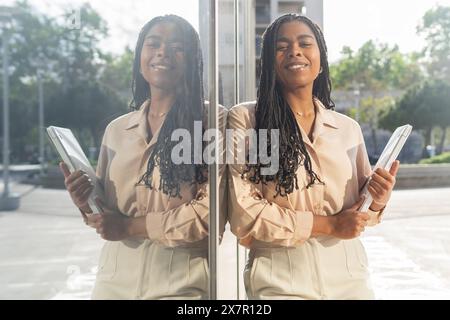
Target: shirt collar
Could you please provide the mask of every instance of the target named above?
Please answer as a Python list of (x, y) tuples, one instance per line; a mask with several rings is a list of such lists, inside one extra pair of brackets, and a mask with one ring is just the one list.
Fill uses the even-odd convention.
[(144, 129), (146, 126), (146, 117), (150, 103), (148, 102), (151, 100), (147, 100), (142, 103), (142, 104), (137, 111), (131, 114), (129, 119), (128, 124), (125, 128), (125, 130), (127, 130), (138, 126), (141, 127), (141, 125)]
[(325, 107), (322, 103), (318, 98), (314, 97), (314, 102), (317, 107), (317, 113), (318, 117), (316, 119), (316, 122), (318, 118), (319, 119), (321, 120), (319, 121), (325, 125), (338, 129), (338, 124), (337, 126), (336, 120), (333, 113), (334, 111), (325, 108)]
[(150, 138), (151, 134), (147, 122), (147, 116), (150, 105), (150, 100), (146, 100), (141, 106), (138, 111), (131, 114), (129, 119), (128, 124), (125, 128), (125, 130), (136, 130), (136, 133), (147, 143), (148, 147), (152, 146), (156, 143), (162, 124)]

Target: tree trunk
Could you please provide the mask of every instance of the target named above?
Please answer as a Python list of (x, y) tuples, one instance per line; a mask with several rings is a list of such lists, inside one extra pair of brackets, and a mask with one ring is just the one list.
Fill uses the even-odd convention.
[(432, 128), (430, 127), (426, 129), (425, 128), (425, 132), (424, 139), (425, 137), (425, 142), (422, 154), (423, 159), (424, 158), (429, 158), (429, 155), (427, 151), (427, 146), (431, 144), (431, 138)]
[(436, 155), (440, 155), (442, 153), (444, 146), (446, 135), (447, 127), (442, 127), (442, 134), (438, 145), (436, 151)]

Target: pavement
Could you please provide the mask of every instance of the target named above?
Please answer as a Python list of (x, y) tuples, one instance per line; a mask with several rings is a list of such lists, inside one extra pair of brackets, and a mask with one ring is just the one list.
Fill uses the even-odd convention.
[(382, 223), (366, 231), (362, 239), (367, 252), (373, 284), (377, 299), (450, 299), (450, 188), (434, 188), (430, 189), (402, 190), (393, 192), (392, 198), (388, 206)]
[(0, 299), (89, 299), (93, 287), (99, 254), (103, 243), (94, 230), (86, 227), (82, 220), (79, 212), (73, 205), (67, 192), (63, 190), (43, 189), (22, 185), (12, 185), (11, 189), (15, 192), (23, 195), (21, 199), (21, 205), (18, 211), (12, 212), (0, 212)]
[[(14, 212), (0, 212), (0, 299), (89, 299), (94, 284), (100, 250), (104, 242), (93, 230), (85, 226), (78, 211), (73, 205), (67, 192), (63, 190), (44, 189), (22, 184), (12, 183), (11, 190), (22, 195), (20, 209)], [(377, 299), (450, 299), (450, 187), (430, 189), (404, 190), (394, 191), (392, 198), (381, 224), (366, 231), (362, 238), (368, 257), (373, 286)], [(221, 291), (220, 297), (224, 299), (234, 299), (236, 295), (234, 291), (237, 273), (235, 266), (236, 240), (228, 230), (220, 247), (221, 274), (219, 279)]]

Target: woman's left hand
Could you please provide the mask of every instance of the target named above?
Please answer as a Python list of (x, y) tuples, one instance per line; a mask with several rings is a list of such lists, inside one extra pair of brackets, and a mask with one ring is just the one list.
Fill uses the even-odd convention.
[(389, 200), (396, 181), (396, 177), (399, 167), (400, 163), (397, 159), (392, 165), (389, 171), (379, 168), (372, 174), (372, 178), (369, 184), (368, 189), (373, 199), (371, 209), (377, 211), (382, 209), (386, 205)]
[(128, 227), (130, 218), (124, 216), (120, 214), (114, 213), (106, 209), (106, 207), (98, 197), (96, 200), (98, 206), (102, 209), (100, 214), (92, 214), (88, 219), (87, 224), (92, 227), (96, 229), (97, 233), (105, 240), (112, 241), (119, 241), (129, 237)]

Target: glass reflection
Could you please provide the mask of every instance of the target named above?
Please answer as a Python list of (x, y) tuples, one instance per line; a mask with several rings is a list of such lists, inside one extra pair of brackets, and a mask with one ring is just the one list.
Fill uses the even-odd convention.
[[(173, 298), (206, 299), (208, 286), (206, 240), (208, 233), (207, 167), (201, 158), (195, 159), (195, 152), (181, 156), (174, 151), (181, 146), (195, 151), (194, 130), (203, 131), (205, 108), (202, 81), (202, 59), (198, 34), (186, 20), (173, 14), (154, 18), (141, 29), (136, 46), (132, 78), (133, 99), (130, 106), (135, 110), (114, 120), (108, 125), (103, 138), (97, 169), (97, 175), (104, 189), (104, 198), (97, 200), (103, 209), (102, 214), (93, 214), (86, 202), (92, 189), (90, 180), (80, 170), (70, 174), (63, 163), (66, 186), (74, 202), (80, 209), (87, 225), (95, 229), (100, 236), (107, 241), (102, 250), (92, 299), (168, 299)], [(175, 134), (181, 141), (172, 138)]]

